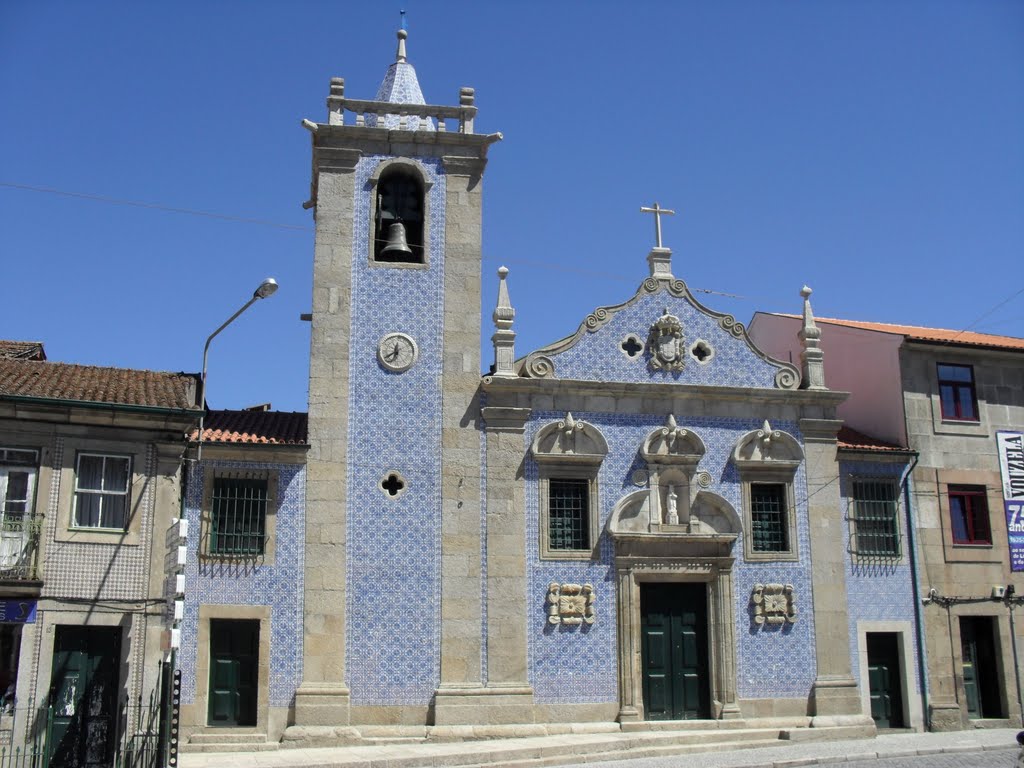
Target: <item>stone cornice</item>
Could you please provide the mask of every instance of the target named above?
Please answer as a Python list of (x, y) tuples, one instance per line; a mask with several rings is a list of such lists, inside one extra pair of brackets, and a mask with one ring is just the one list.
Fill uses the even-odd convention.
[(627, 383), (564, 379), (516, 378), (501, 378), (487, 375), (482, 378), (482, 389), (491, 396), (504, 394), (553, 395), (592, 395), (616, 397), (633, 397), (706, 399), (803, 406), (836, 407), (850, 395), (846, 392), (730, 387), (653, 382)]
[(471, 134), (452, 132), (428, 131), (415, 131), (403, 129), (389, 129), (363, 126), (335, 125), (318, 123), (314, 136), (314, 143), (317, 148), (336, 142), (343, 142), (349, 146), (355, 142), (365, 143), (367, 147), (377, 145), (411, 145), (461, 147), (477, 149), (480, 157), (485, 156), (490, 145), (504, 138), (501, 133), (483, 134)]
[(843, 424), (843, 420), (833, 419), (824, 419), (802, 418), (799, 422), (800, 429), (805, 442), (835, 442), (837, 433)]

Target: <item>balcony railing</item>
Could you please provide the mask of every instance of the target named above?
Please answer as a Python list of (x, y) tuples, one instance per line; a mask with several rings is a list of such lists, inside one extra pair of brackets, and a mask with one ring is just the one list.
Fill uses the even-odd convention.
[(0, 520), (0, 581), (32, 581), (39, 579), (37, 552), (43, 521), (43, 515), (16, 515), (9, 513)]

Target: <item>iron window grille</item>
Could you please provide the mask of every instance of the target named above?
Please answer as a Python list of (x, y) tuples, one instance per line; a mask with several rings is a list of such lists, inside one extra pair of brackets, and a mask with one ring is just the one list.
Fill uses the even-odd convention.
[(780, 483), (752, 483), (750, 490), (752, 543), (754, 552), (785, 552), (789, 550), (786, 499), (786, 486)]
[(589, 498), (590, 494), (589, 481), (585, 479), (549, 479), (548, 500), (549, 548), (553, 550), (586, 550), (590, 548), (589, 514)]
[(75, 490), (74, 526), (81, 528), (97, 528), (123, 531), (127, 529), (130, 491), (131, 457), (88, 453), (80, 453), (78, 457)]
[(992, 540), (985, 486), (950, 485), (948, 489), (948, 496), (953, 542), (957, 544), (978, 545), (991, 545)]
[(944, 420), (979, 421), (976, 391), (972, 365), (939, 364), (937, 366), (941, 414)]
[(269, 496), (267, 480), (218, 477), (213, 480), (213, 490), (211, 502), (211, 516), (205, 538), (205, 553), (211, 555), (233, 557), (264, 556), (266, 543), (266, 521)]
[(893, 479), (865, 479), (853, 480), (851, 508), (849, 518), (851, 525), (851, 552), (863, 559), (877, 559), (888, 560), (901, 558), (901, 531), (899, 523), (899, 487)]

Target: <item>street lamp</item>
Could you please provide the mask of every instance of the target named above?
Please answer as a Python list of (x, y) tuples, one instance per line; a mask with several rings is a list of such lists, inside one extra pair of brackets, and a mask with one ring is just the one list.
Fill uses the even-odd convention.
[(213, 339), (252, 305), (258, 300), (266, 298), (274, 294), (278, 288), (278, 284), (274, 278), (266, 278), (258, 287), (248, 301), (227, 320), (214, 331), (206, 340), (204, 347), (200, 389), (199, 404), (202, 409), (199, 426), (199, 436), (197, 454), (197, 461), (201, 459), (201, 454), (204, 432), (204, 424), (206, 408), (205, 400), (207, 384), (207, 367), (209, 347)]

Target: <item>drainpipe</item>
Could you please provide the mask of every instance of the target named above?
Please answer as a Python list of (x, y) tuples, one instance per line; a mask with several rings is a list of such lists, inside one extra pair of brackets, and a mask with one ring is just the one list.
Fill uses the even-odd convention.
[(931, 730), (931, 723), (929, 705), (927, 667), (925, 661), (925, 648), (922, 609), (919, 580), (914, 521), (911, 509), (912, 496), (909, 485), (912, 473), (918, 463), (919, 457), (915, 452), (910, 466), (906, 471), (901, 483), (904, 502), (908, 543), (908, 553), (911, 567), (914, 610), (914, 620), (917, 649), (917, 661), (923, 711), (926, 732)]

